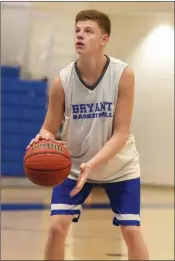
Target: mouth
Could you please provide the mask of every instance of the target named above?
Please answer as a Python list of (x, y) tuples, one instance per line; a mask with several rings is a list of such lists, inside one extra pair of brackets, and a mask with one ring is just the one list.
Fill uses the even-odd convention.
[(78, 41), (77, 43), (76, 41), (76, 46), (79, 47), (85, 46), (85, 44), (80, 41)]

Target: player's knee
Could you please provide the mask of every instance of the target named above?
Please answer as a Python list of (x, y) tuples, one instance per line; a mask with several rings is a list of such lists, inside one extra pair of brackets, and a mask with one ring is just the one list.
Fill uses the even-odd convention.
[(140, 227), (138, 226), (121, 226), (121, 231), (126, 242), (126, 243), (130, 243), (135, 241), (136, 237), (137, 239), (139, 235), (140, 237)]
[(63, 218), (65, 217), (60, 217), (60, 216), (58, 217), (54, 216), (50, 226), (49, 232), (51, 237), (56, 237), (61, 239), (66, 238), (66, 234), (67, 235), (71, 220), (69, 219)]
[(66, 235), (66, 230), (62, 225), (58, 223), (59, 224), (53, 223), (55, 224), (51, 224), (49, 231), (51, 236), (54, 237), (64, 238)]

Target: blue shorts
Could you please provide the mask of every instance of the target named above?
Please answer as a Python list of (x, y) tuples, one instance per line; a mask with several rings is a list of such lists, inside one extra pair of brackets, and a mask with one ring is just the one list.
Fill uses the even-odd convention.
[[(135, 178), (137, 179), (133, 179), (114, 183), (110, 183), (100, 184), (105, 190), (109, 199), (112, 210), (114, 214), (113, 224), (117, 226), (121, 225), (124, 226), (132, 225), (133, 226), (140, 226), (140, 178)], [(69, 195), (70, 192), (76, 184), (76, 180), (72, 180), (67, 178), (64, 182), (59, 185), (54, 187), (53, 189), (51, 203), (51, 215), (73, 215), (73, 222), (77, 222), (80, 216), (82, 210), (82, 206), (84, 202), (90, 193), (93, 187), (97, 185), (92, 183), (86, 183), (82, 189), (78, 194), (73, 197)]]

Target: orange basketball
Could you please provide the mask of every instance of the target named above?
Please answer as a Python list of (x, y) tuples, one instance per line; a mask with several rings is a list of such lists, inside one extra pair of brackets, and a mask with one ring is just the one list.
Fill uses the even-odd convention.
[(24, 170), (27, 177), (35, 184), (42, 186), (53, 186), (57, 185), (61, 183), (66, 179), (70, 172), (71, 166), (71, 158), (69, 153), (67, 149), (61, 144), (56, 141), (50, 140), (42, 140), (32, 145), (26, 152), (24, 158)]

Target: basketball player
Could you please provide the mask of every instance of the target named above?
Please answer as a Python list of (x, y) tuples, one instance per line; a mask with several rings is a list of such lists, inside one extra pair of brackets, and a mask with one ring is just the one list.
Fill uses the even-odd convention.
[(133, 108), (134, 92), (134, 75), (132, 69), (125, 63), (120, 60), (105, 55), (104, 49), (110, 37), (111, 26), (110, 21), (107, 15), (95, 10), (85, 10), (78, 13), (75, 20), (75, 48), (78, 55), (78, 59), (70, 64), (60, 72), (58, 79), (55, 80), (49, 94), (49, 105), (46, 117), (40, 132), (31, 142), (29, 146), (42, 139), (55, 139), (57, 131), (64, 120), (63, 140), (67, 145), (72, 158), (72, 167), (70, 175), (64, 182), (53, 189), (51, 208), (51, 225), (49, 231), (45, 252), (44, 260), (64, 260), (65, 252), (65, 241), (72, 221), (78, 221), (82, 209), (82, 205), (90, 193), (94, 184), (101, 184), (108, 195), (112, 210), (114, 214), (113, 224), (120, 227), (124, 239), (128, 249), (128, 260), (149, 260), (148, 251), (143, 239), (140, 227), (140, 173), (139, 156), (136, 149), (134, 137), (130, 128)]

